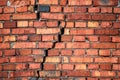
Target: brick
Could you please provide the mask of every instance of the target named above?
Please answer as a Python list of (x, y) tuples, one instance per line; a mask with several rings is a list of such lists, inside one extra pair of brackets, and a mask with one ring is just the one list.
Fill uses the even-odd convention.
[(112, 42), (120, 42), (120, 37), (118, 36), (113, 36), (112, 38)]
[(88, 12), (91, 13), (96, 13), (100, 12), (100, 8), (98, 7), (90, 7), (92, 8), (88, 8)]
[(13, 36), (4, 36), (4, 40), (2, 41), (7, 42), (12, 41), (16, 41), (16, 37), (12, 35)]
[(18, 7), (16, 8), (16, 12), (27, 12), (28, 11), (28, 7), (26, 6), (22, 6), (24, 7)]
[(12, 22), (8, 22), (8, 21), (4, 23), (4, 28), (16, 28), (17, 27), (16, 23), (17, 25), (16, 21)]
[(100, 64), (100, 69), (103, 70), (111, 70), (112, 66), (111, 68), (111, 64)]
[(43, 55), (44, 54), (44, 50), (37, 49), (33, 49), (35, 50), (32, 50), (32, 54), (38, 55), (36, 54), (40, 55)]
[(19, 54), (22, 55), (28, 55), (32, 54), (32, 51), (29, 49), (21, 49), (23, 50), (19, 50)]
[(50, 7), (46, 5), (39, 5), (39, 11), (42, 12), (49, 12), (50, 11)]
[(67, 55), (66, 56), (72, 55), (72, 50), (61, 50), (61, 55), (65, 55), (63, 56)]
[(29, 40), (32, 41), (41, 41), (41, 36), (39, 35), (33, 35), (29, 37)]
[(118, 0), (95, 0), (93, 3), (94, 6), (117, 6), (118, 2)]
[(118, 48), (120, 48), (120, 44), (118, 42), (117, 47)]
[(94, 34), (94, 30), (92, 29), (71, 29), (70, 32), (71, 35), (90, 35)]
[(93, 58), (87, 57), (70, 57), (70, 62), (75, 63), (75, 62), (78, 63), (88, 63), (93, 62)]
[(75, 27), (86, 27), (87, 25), (87, 23), (85, 22), (75, 22)]
[(46, 58), (45, 62), (52, 63), (59, 63), (61, 61), (60, 57), (55, 57), (51, 56), (53, 57), (46, 57)]
[(53, 49), (52, 50), (48, 50), (48, 56), (58, 56), (59, 54), (59, 50)]
[(87, 8), (85, 7), (76, 7), (75, 9), (75, 13), (76, 12), (84, 13), (87, 12)]
[(1, 21), (6, 20), (10, 20), (10, 14), (0, 14), (0, 20), (3, 20)]
[(72, 76), (77, 77), (82, 77), (80, 76), (84, 77), (83, 76), (85, 77), (90, 76), (90, 72), (88, 71), (83, 70), (79, 70), (77, 71), (66, 71), (62, 72), (62, 76), (67, 76), (74, 77)]
[(0, 29), (0, 33), (1, 35), (6, 34), (10, 34), (10, 29)]
[(18, 36), (17, 39), (19, 41), (26, 41), (28, 38), (28, 36), (26, 35), (22, 36)]
[(65, 6), (67, 4), (67, 0), (60, 0), (60, 5)]
[(57, 5), (58, 4), (58, 0), (50, 0), (52, 1), (46, 0), (39, 0), (39, 4), (40, 4), (44, 5), (42, 4), (47, 5), (53, 4), (51, 5)]
[(31, 56), (17, 56), (15, 57), (11, 57), (10, 60), (11, 63), (18, 62), (31, 62), (35, 59)]
[(4, 54), (2, 53), (4, 52), (0, 51), (0, 57)]
[(90, 41), (98, 41), (98, 36), (89, 36), (86, 38)]
[(94, 64), (90, 63), (92, 64), (88, 64), (88, 69), (95, 70), (95, 69), (99, 69), (99, 65), (98, 64)]
[(119, 55), (120, 51), (120, 50), (114, 50), (112, 53), (113, 56), (120, 56), (120, 53)]
[(68, 0), (68, 4), (74, 6), (72, 5), (84, 6), (88, 6), (92, 4), (92, 0), (84, 0), (86, 1), (82, 0)]
[(89, 43), (79, 42), (70, 42), (66, 44), (66, 48), (89, 48), (90, 46), (90, 44)]
[(62, 11), (62, 7), (60, 6), (50, 6), (50, 12), (61, 12)]
[(8, 76), (8, 72), (0, 72), (0, 78), (7, 78)]
[(114, 22), (113, 24), (113, 28), (120, 28), (120, 23), (118, 22)]
[(8, 63), (9, 62), (8, 58), (0, 58), (0, 63)]
[(75, 64), (75, 70), (86, 70), (86, 64)]
[(98, 55), (98, 50), (96, 49), (89, 49), (86, 51), (87, 55), (94, 55), (92, 56), (97, 55)]
[(93, 22), (89, 21), (88, 24), (88, 28), (92, 28), (99, 27), (99, 22), (96, 22), (94, 21), (95, 22), (91, 21)]
[(39, 42), (38, 47), (41, 48), (52, 48), (53, 44), (52, 42)]
[(102, 7), (101, 9), (101, 13), (112, 13), (112, 7)]
[(10, 47), (9, 43), (0, 43), (0, 49), (6, 49), (10, 48)]
[(108, 48), (110, 49), (111, 48), (116, 48), (116, 44), (112, 43), (93, 43), (92, 46), (92, 48), (105, 48), (103, 49)]
[(73, 36), (73, 40), (76, 41), (85, 41), (85, 37), (83, 36)]
[(26, 77), (35, 76), (34, 71), (18, 71), (16, 72), (12, 72), (10, 73), (10, 77)]
[(110, 42), (111, 41), (111, 37), (107, 36), (100, 36), (100, 41), (103, 42)]
[(65, 43), (60, 42), (55, 44), (55, 48), (59, 49), (64, 48), (65, 48)]
[(20, 64), (16, 64), (16, 70), (23, 70), (27, 69), (27, 64), (23, 63), (18, 63)]
[(92, 74), (93, 77), (113, 77), (117, 74), (113, 71), (93, 71)]
[(17, 27), (28, 27), (28, 21), (17, 21)]
[(14, 8), (12, 7), (5, 7), (4, 9), (4, 13), (14, 13)]
[(56, 77), (60, 77), (60, 71), (39, 71), (39, 76), (42, 77), (52, 77), (50, 78), (54, 77), (52, 78)]
[(36, 19), (37, 17), (35, 13), (24, 13), (20, 14), (13, 14), (13, 20), (23, 20), (32, 19)]
[(119, 12), (120, 8), (114, 8), (114, 13), (120, 13), (120, 10)]
[(75, 50), (74, 51), (74, 55), (84, 55), (85, 54), (85, 50), (81, 49), (77, 49)]
[(73, 70), (74, 66), (73, 64), (63, 64), (62, 66), (62, 70)]
[(17, 29), (12, 29), (12, 34), (35, 34), (35, 29), (33, 28), (15, 28)]
[(50, 20), (48, 19), (53, 20), (64, 20), (64, 14), (60, 13), (41, 13), (40, 16), (41, 14), (41, 19), (45, 19)]
[(42, 41), (53, 41), (54, 40), (54, 36), (52, 35), (42, 35)]
[(117, 35), (119, 33), (118, 30), (110, 29), (97, 29), (96, 31), (95, 29), (95, 34), (100, 35)]
[(99, 50), (99, 55), (102, 56), (110, 56), (110, 50)]
[(70, 28), (68, 27), (74, 27), (74, 22), (66, 22), (66, 27)]
[(44, 21), (35, 21), (34, 23), (34, 27), (45, 27), (46, 26)]
[(98, 78), (87, 78), (87, 80), (98, 80)]
[(91, 15), (89, 14), (81, 14), (75, 13), (77, 14), (73, 13), (69, 13), (71, 14), (67, 14), (67, 20), (91, 20)]
[(61, 31), (60, 30), (59, 28), (48, 28), (46, 29), (42, 28), (38, 28), (37, 30), (37, 34), (57, 34)]
[(7, 4), (7, 0), (0, 0), (0, 6), (6, 6)]
[(61, 41), (72, 41), (72, 36), (66, 35), (62, 35), (61, 37)]
[(100, 25), (102, 28), (111, 28), (112, 26), (112, 22), (101, 22)]
[(3, 70), (7, 71), (8, 69), (8, 71), (11, 70), (11, 71), (15, 70), (15, 65), (13, 64), (7, 64), (3, 66)]
[(3, 8), (1, 6), (0, 8), (0, 13), (2, 13), (3, 12)]
[(108, 21), (112, 20), (116, 20), (116, 15), (112, 14), (93, 14), (92, 16), (92, 20), (110, 20)]
[(47, 21), (46, 24), (47, 27), (57, 27), (58, 26), (58, 22), (56, 21)]
[(113, 70), (120, 70), (120, 64), (113, 64)]
[(36, 43), (34, 42), (15, 42), (12, 48), (36, 48)]
[(13, 56), (17, 53), (14, 52), (16, 51), (11, 49), (9, 50), (4, 50), (4, 56)]
[(111, 57), (113, 58), (105, 57), (101, 57), (99, 58), (95, 58), (95, 62), (99, 63), (97, 62), (102, 63), (117, 63), (118, 62), (118, 58)]
[(74, 12), (74, 7), (64, 7), (64, 10), (62, 10), (66, 13), (70, 13)]
[(0, 28), (3, 28), (3, 24), (4, 23), (0, 22)]
[(30, 69), (40, 69), (40, 63), (30, 63), (29, 66)]
[(44, 70), (55, 70), (55, 64), (44, 64)]

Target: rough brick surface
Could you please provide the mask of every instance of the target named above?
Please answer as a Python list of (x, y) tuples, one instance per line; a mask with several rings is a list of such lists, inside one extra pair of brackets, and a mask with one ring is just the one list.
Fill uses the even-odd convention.
[(0, 0), (0, 80), (120, 80), (120, 6), (120, 0)]

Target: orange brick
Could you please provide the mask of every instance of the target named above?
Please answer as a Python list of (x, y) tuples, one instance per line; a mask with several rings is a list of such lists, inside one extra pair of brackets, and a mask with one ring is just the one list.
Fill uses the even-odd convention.
[(110, 56), (110, 50), (99, 50), (99, 55), (102, 56)]
[(104, 28), (108, 28), (112, 27), (112, 22), (102, 22), (101, 21), (100, 26)]
[(102, 57), (100, 58), (95, 58), (95, 62), (106, 63), (117, 63), (118, 62), (118, 58), (113, 58), (115, 57), (110, 58), (108, 57), (104, 58), (106, 57)]
[(84, 22), (75, 22), (75, 27), (86, 27), (86, 24), (88, 23)]
[(53, 57), (46, 57), (46, 58), (45, 62), (52, 63), (59, 63), (61, 61), (60, 58), (61, 57), (55, 57), (51, 56)]
[(73, 36), (73, 40), (76, 41), (85, 41), (85, 37), (83, 36)]
[(61, 12), (62, 11), (62, 7), (60, 6), (50, 6), (50, 12)]
[(88, 8), (88, 12), (91, 13), (96, 13), (100, 12), (100, 8), (98, 7), (90, 7), (92, 8)]
[(86, 70), (87, 66), (86, 68), (86, 64), (75, 64), (75, 70)]
[(116, 48), (116, 44), (112, 43), (93, 43), (92, 46), (92, 48)]
[(44, 70), (55, 70), (55, 64), (44, 64)]
[(17, 27), (28, 27), (28, 21), (17, 21)]
[(15, 65), (13, 64), (7, 64), (3, 66), (3, 70), (6, 70), (4, 71), (9, 70), (7, 71), (11, 70), (15, 70)]
[(74, 27), (74, 22), (66, 22), (66, 27)]
[(24, 63), (18, 63), (20, 64), (16, 64), (16, 70), (23, 70), (28, 68), (26, 66), (28, 65)]
[(34, 27), (45, 27), (46, 26), (44, 21), (35, 21), (34, 23)]
[(40, 69), (40, 64), (38, 63), (30, 63), (29, 66), (30, 69)]
[(14, 12), (14, 8), (12, 7), (5, 7), (4, 9), (4, 13), (13, 13)]
[(6, 49), (10, 48), (10, 44), (8, 43), (0, 43), (0, 49)]
[(99, 27), (99, 23), (97, 22), (88, 22), (88, 27), (94, 28), (95, 27)]
[(11, 41), (16, 41), (16, 37), (14, 36), (4, 36), (4, 42)]
[(73, 64), (63, 64), (62, 67), (63, 70), (73, 70), (74, 66)]
[(112, 7), (102, 7), (101, 9), (101, 13), (112, 13)]
[(85, 50), (81, 49), (77, 49), (75, 50), (74, 51), (74, 55), (84, 55), (85, 54)]
[(120, 64), (113, 64), (113, 70), (120, 70)]
[(23, 49), (17, 52), (21, 55), (29, 55), (33, 52), (29, 49)]
[(10, 34), (10, 29), (0, 29), (0, 34)]
[(88, 69), (99, 69), (99, 65), (98, 64), (94, 64), (90, 63), (92, 64), (88, 64)]
[(113, 51), (112, 55), (115, 56), (120, 56), (119, 52), (120, 54), (120, 50), (113, 50)]
[(46, 25), (49, 27), (58, 27), (58, 22), (56, 21), (47, 21)]
[(98, 50), (96, 49), (88, 49), (87, 51), (87, 55), (98, 55)]
[(60, 5), (66, 5), (67, 1), (68, 0), (60, 0)]
[(16, 12), (27, 12), (27, 6), (22, 6), (24, 7), (18, 7), (16, 8)]
[(65, 13), (74, 12), (74, 7), (64, 7), (64, 11)]
[(38, 47), (41, 48), (52, 48), (53, 44), (52, 42), (39, 42), (39, 43)]
[(58, 4), (58, 0), (39, 0), (39, 4), (40, 4), (44, 5), (42, 4), (51, 5), (49, 4), (57, 5)]
[(55, 48), (59, 49), (64, 48), (65, 48), (65, 43), (60, 42), (55, 44)]
[(10, 14), (0, 14), (0, 20), (10, 20)]
[(52, 35), (43, 35), (42, 37), (42, 41), (53, 41), (54, 39), (53, 40), (54, 36)]
[(0, 28), (3, 28), (3, 24), (4, 23), (0, 22)]

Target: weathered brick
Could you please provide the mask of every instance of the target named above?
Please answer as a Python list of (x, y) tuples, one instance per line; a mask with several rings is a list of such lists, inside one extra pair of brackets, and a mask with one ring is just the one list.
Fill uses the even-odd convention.
[(40, 71), (39, 74), (40, 77), (60, 77), (60, 71)]
[(112, 13), (112, 7), (102, 7), (101, 9), (101, 13)]
[(9, 50), (4, 50), (4, 56), (14, 56), (16, 54), (15, 51), (16, 50), (11, 49)]
[(12, 7), (5, 7), (3, 11), (5, 12), (3, 13), (14, 13), (14, 8)]
[(8, 21), (4, 23), (4, 28), (16, 28), (17, 27), (16, 23), (17, 25), (16, 21), (12, 22), (8, 22)]
[(8, 58), (0, 58), (0, 63), (8, 63), (9, 62)]
[(16, 37), (14, 36), (4, 36), (4, 40), (2, 41), (6, 42), (11, 41), (16, 41)]
[(111, 70), (111, 64), (100, 64), (100, 69), (103, 70)]
[(52, 1), (46, 0), (39, 0), (39, 4), (40, 4), (44, 5), (42, 4), (47, 5), (53, 4), (51, 5), (57, 5), (58, 4), (58, 0), (50, 0)]
[(13, 64), (7, 64), (3, 66), (3, 70), (7, 71), (8, 69), (8, 71), (11, 70), (11, 71), (15, 70), (15, 65)]
[(27, 6), (22, 6), (24, 7), (18, 7), (16, 8), (16, 12), (27, 12), (28, 8)]
[(8, 76), (8, 72), (0, 72), (0, 78), (7, 78)]

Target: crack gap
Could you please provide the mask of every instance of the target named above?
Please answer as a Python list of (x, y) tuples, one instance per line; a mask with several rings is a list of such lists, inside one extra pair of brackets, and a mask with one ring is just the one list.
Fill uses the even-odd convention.
[(37, 72), (37, 76), (38, 74), (37, 79), (38, 80), (39, 80), (40, 75), (38, 70)]

